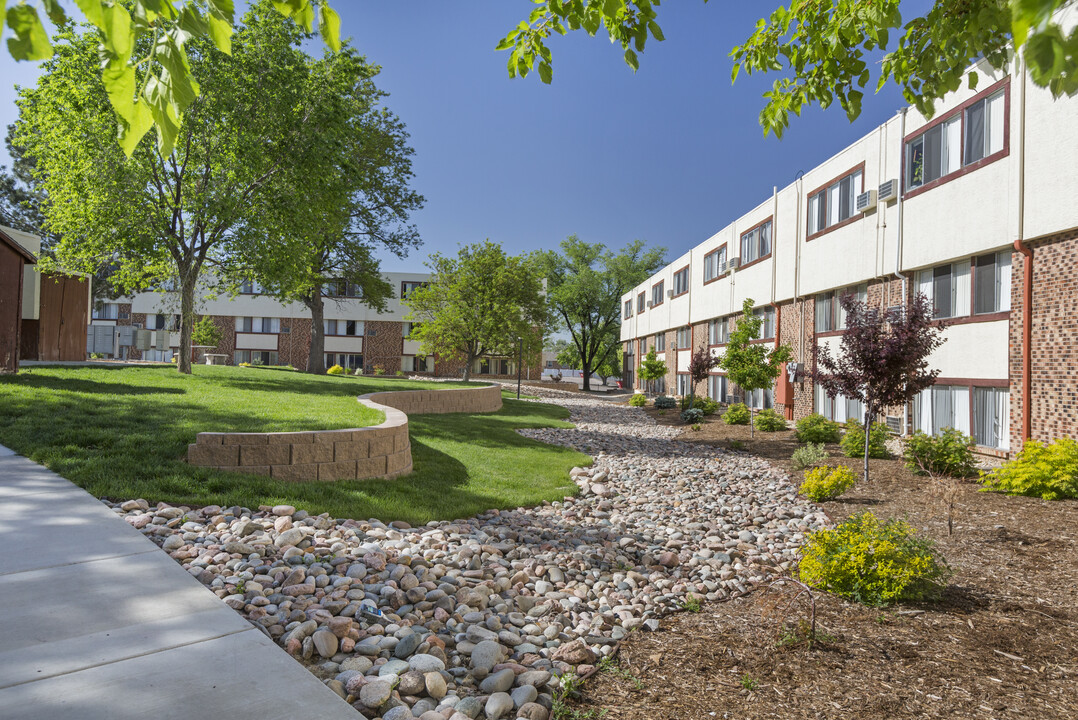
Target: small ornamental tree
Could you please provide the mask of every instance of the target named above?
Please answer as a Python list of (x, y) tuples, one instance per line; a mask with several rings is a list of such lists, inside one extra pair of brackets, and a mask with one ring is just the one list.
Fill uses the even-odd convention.
[(659, 359), (653, 345), (641, 363), (639, 374), (640, 379), (646, 382), (652, 382), (664, 378), (667, 373), (668, 369), (666, 362)]
[(706, 381), (711, 370), (718, 366), (720, 361), (719, 357), (711, 354), (710, 349), (706, 347), (703, 347), (698, 349), (692, 354), (688, 368), (691, 382), (690, 391), (690, 398), (688, 406), (690, 408), (694, 407), (695, 397), (695, 389), (698, 383)]
[[(865, 410), (864, 425), (866, 430), (884, 408), (907, 403), (923, 390), (933, 385), (939, 371), (928, 369), (928, 356), (943, 343), (940, 327), (933, 324), (932, 307), (926, 296), (918, 294), (905, 309), (890, 309), (882, 313), (848, 294), (839, 299), (847, 319), (847, 329), (841, 339), (841, 355), (835, 359), (826, 345), (819, 346), (814, 350), (815, 367), (809, 374), (813, 381), (820, 384), (830, 398), (840, 394), (847, 398), (862, 401)], [(864, 479), (868, 479), (868, 442), (865, 442)]]
[[(787, 344), (770, 347), (765, 343), (757, 343), (763, 318), (753, 314), (754, 301), (748, 297), (743, 303), (742, 314), (731, 333), (723, 356), (719, 364), (726, 372), (728, 380), (735, 384), (748, 394), (758, 390), (771, 388), (781, 371), (780, 365), (790, 360), (793, 353)], [(750, 412), (750, 436), (754, 436), (754, 426)]]
[(216, 348), (221, 341), (223, 335), (222, 331), (214, 322), (210, 316), (204, 316), (194, 324), (192, 334), (192, 341), (193, 345), (199, 345)]

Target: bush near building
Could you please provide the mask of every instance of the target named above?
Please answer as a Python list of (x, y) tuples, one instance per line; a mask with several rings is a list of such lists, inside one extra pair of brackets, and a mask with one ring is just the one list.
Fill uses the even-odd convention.
[(1069, 498), (1078, 498), (1078, 441), (1061, 437), (1049, 444), (1034, 440), (1028, 440), (1014, 460), (983, 476), (984, 489), (1016, 495), (1039, 497), (1046, 500), (1055, 500)]
[(974, 439), (953, 428), (945, 428), (939, 436), (933, 436), (919, 430), (905, 440), (903, 456), (907, 469), (917, 475), (942, 475), (959, 478), (977, 476), (977, 471), (973, 451), (975, 444)]
[(758, 411), (755, 422), (757, 428), (764, 432), (775, 432), (787, 429), (785, 418), (772, 408), (766, 408)]
[(838, 443), (841, 438), (840, 426), (819, 413), (813, 413), (798, 420), (796, 424), (795, 435), (798, 441), (806, 443)]
[(817, 503), (835, 499), (854, 486), (856, 482), (856, 476), (847, 466), (830, 467), (822, 466), (807, 472), (799, 490), (800, 494)]
[(750, 412), (748, 407), (743, 403), (734, 403), (728, 407), (722, 416), (723, 422), (728, 425), (744, 425), (749, 424), (750, 418)]
[[(862, 457), (865, 452), (865, 433), (862, 423), (858, 420), (850, 418), (846, 424), (846, 430), (840, 442), (844, 455), (853, 458)], [(885, 424), (873, 422), (869, 435), (868, 457), (881, 459), (889, 457), (886, 444), (889, 435)]]

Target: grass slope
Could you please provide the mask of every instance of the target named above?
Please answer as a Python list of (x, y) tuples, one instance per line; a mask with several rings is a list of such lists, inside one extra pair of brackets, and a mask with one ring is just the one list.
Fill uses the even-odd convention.
[(564, 408), (507, 399), (500, 413), (410, 416), (410, 426), (415, 473), (398, 479), (295, 484), (189, 466), (183, 460), (188, 445), (200, 431), (282, 431), (357, 427), (381, 423), (383, 415), (357, 403), (355, 397), (371, 391), (430, 388), (430, 383), (370, 377), (321, 377), (267, 369), (197, 366), (189, 378), (168, 367), (38, 367), (0, 378), (0, 444), (43, 464), (99, 497), (134, 498), (190, 505), (257, 505), (285, 503), (339, 517), (399, 519), (415, 523), (464, 517), (489, 509), (532, 505), (576, 492), (567, 470), (591, 460), (581, 453), (524, 439), (515, 428), (568, 427)]

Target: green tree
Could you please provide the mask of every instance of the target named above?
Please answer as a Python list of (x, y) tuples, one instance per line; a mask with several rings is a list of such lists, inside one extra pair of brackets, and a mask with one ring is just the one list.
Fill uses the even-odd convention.
[(665, 377), (668, 371), (666, 362), (658, 358), (654, 346), (652, 346), (641, 362), (639, 373), (640, 379), (648, 383), (659, 380)]
[[(780, 135), (790, 122), (790, 114), (800, 115), (804, 107), (815, 104), (825, 108), (837, 100), (851, 121), (859, 116), (864, 89), (874, 82), (877, 91), (890, 81), (899, 85), (908, 101), (930, 117), (936, 100), (959, 87), (970, 64), (982, 58), (996, 70), (1006, 67), (1013, 48), (1019, 48), (1034, 82), (1058, 96), (1078, 93), (1078, 26), (1066, 34), (1052, 14), (1070, 0), (936, 0), (928, 12), (903, 24), (899, 0), (793, 0), (759, 21), (746, 43), (732, 49), (734, 81), (741, 71), (778, 74), (759, 117), (764, 131)], [(664, 40), (658, 20), (659, 2), (650, 0), (538, 0), (529, 15), (496, 46), (509, 51), (508, 70), (510, 77), (525, 76), (535, 67), (543, 83), (552, 81), (551, 53), (546, 41), (553, 35), (582, 30), (593, 37), (604, 29), (612, 43), (621, 46), (625, 61), (635, 72), (648, 39)], [(969, 83), (975, 87), (976, 75), (970, 75)]]
[(464, 380), (470, 379), (473, 362), (480, 357), (490, 355), (515, 356), (518, 338), (522, 339), (525, 358), (541, 353), (548, 317), (539, 269), (533, 258), (508, 256), (500, 245), (489, 240), (462, 247), (456, 258), (434, 253), (426, 263), (432, 273), (429, 283), (412, 291), (404, 301), (410, 310), (406, 320), (421, 323), (413, 330), (412, 339), (420, 342), (424, 353), (464, 361)]
[[(88, 22), (96, 28), (95, 35), (100, 45), (97, 71), (116, 116), (119, 143), (129, 157), (152, 126), (156, 128), (161, 156), (169, 156), (181, 134), (184, 113), (201, 93), (200, 79), (192, 69), (188, 43), (197, 39), (213, 45), (220, 53), (231, 54), (234, 29), (234, 0), (75, 0)], [(8, 50), (16, 60), (45, 60), (54, 56), (54, 48), (35, 6), (21, 0), (13, 2), (4, 1), (6, 23), (16, 37), (8, 39)], [(312, 34), (317, 9), (319, 33), (333, 50), (339, 49), (340, 19), (326, 0), (275, 0), (268, 5)], [(44, 11), (64, 39), (71, 23), (60, 0), (43, 0)]]
[[(741, 315), (736, 322), (734, 331), (730, 333), (729, 339), (719, 365), (726, 373), (728, 380), (738, 386), (746, 393), (772, 388), (781, 371), (780, 365), (792, 359), (792, 349), (786, 344), (770, 347), (765, 343), (755, 342), (759, 337), (763, 318), (753, 314), (753, 299), (745, 299)], [(750, 411), (750, 435), (754, 435), (754, 422)]]
[(552, 313), (557, 320), (557, 327), (570, 333), (578, 359), (578, 367), (583, 373), (583, 390), (590, 390), (590, 375), (615, 354), (620, 345), (621, 297), (664, 265), (665, 248), (645, 249), (643, 241), (636, 240), (617, 252), (610, 251), (601, 243), (586, 243), (573, 234), (561, 243), (560, 252), (550, 251), (538, 254), (538, 259), (547, 282), (547, 290)]
[(603, 362), (595, 368), (595, 372), (600, 378), (605, 386), (610, 378), (615, 377), (619, 378), (622, 376), (623, 360), (623, 351), (619, 342), (613, 353), (609, 354)]
[[(288, 167), (274, 179), (275, 190), (262, 196), (261, 209), (245, 227), (229, 272), (232, 277), (258, 280), (266, 292), (284, 302), (301, 302), (311, 313), (312, 329), (307, 372), (324, 374), (324, 302), (342, 302), (348, 297), (361, 297), (366, 305), (381, 311), (397, 291), (383, 278), (375, 251), (387, 250), (401, 257), (420, 242), (417, 230), (408, 223), (409, 214), (423, 205), (423, 198), (410, 188), (412, 151), (403, 122), (380, 103), (385, 96), (372, 81), (381, 69), (368, 63), (351, 48), (347, 47), (310, 65), (308, 96), (311, 100), (312, 116), (309, 121), (319, 132), (305, 136), (304, 164)], [(295, 232), (281, 234), (274, 229), (291, 225)]]
[[(204, 42), (191, 42), (192, 70), (202, 89), (198, 101), (185, 112), (175, 147), (164, 155), (159, 145), (143, 141), (129, 159), (112, 140), (118, 126), (100, 77), (97, 34), (62, 31), (55, 56), (46, 61), (37, 88), (20, 90), (14, 143), (23, 147), (43, 191), (47, 228), (61, 237), (54, 249), (56, 263), (70, 270), (92, 272), (113, 263), (112, 283), (124, 291), (136, 291), (173, 282), (179, 289), (182, 320), (179, 372), (190, 373), (191, 332), (195, 314), (196, 289), (206, 265), (217, 265), (228, 256), (235, 235), (263, 205), (263, 195), (271, 191), (276, 175), (301, 169), (309, 160), (300, 152), (319, 129), (308, 122), (312, 110), (303, 80), (308, 57), (298, 47), (305, 36), (299, 27), (269, 9), (264, 1), (247, 13), (246, 24), (234, 37), (231, 58)], [(293, 231), (293, 223), (273, 229), (278, 235)]]
[(221, 341), (223, 335), (222, 331), (214, 322), (211, 316), (204, 316), (193, 325), (192, 340), (194, 344), (204, 346), (216, 348)]

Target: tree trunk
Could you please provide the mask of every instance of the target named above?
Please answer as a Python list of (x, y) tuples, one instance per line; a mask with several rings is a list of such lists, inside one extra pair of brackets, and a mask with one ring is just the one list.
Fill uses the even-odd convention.
[(324, 312), (322, 290), (322, 286), (319, 284), (314, 286), (305, 302), (311, 313), (312, 324), (307, 373), (321, 375), (325, 374), (325, 365), (324, 350), (325, 346), (324, 323)]
[(177, 371), (183, 374), (191, 374), (192, 335), (193, 331), (195, 286), (197, 278), (197, 273), (189, 269), (181, 274), (181, 313), (180, 344), (179, 357), (177, 363)]
[(469, 353), (464, 369), (463, 374), (463, 382), (469, 382), (471, 375), (471, 368), (475, 358)]
[(864, 438), (865, 442), (863, 464), (863, 471), (864, 481), (868, 482), (869, 476), (869, 456), (870, 438), (872, 415), (866, 402), (866, 407), (864, 421)]
[(590, 390), (591, 368), (589, 363), (582, 363), (582, 372), (583, 376), (582, 385), (582, 390), (586, 392)]

